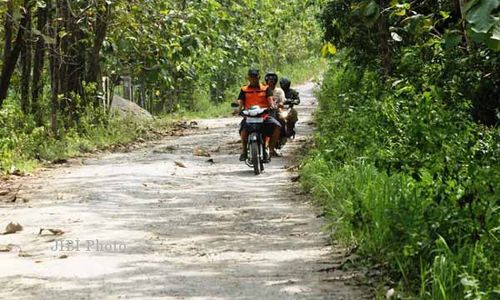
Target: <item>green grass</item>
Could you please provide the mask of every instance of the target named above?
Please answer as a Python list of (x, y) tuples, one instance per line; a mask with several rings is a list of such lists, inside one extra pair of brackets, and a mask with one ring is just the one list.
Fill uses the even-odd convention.
[(297, 85), (305, 82), (311, 80), (317, 80), (327, 67), (327, 61), (319, 57), (312, 57), (310, 59), (298, 62), (294, 64), (288, 64), (281, 67), (278, 71), (278, 75), (288, 77), (291, 81), (293, 85)]
[(162, 118), (187, 119), (198, 119), (217, 118), (231, 116), (232, 109), (230, 105), (232, 101), (228, 100), (220, 103), (214, 103), (209, 100), (207, 96), (198, 98), (195, 105), (190, 109), (181, 108), (179, 111), (169, 114), (163, 115)]
[(316, 148), (310, 152), (301, 169), (301, 182), (325, 212), (328, 233), (348, 246), (356, 248), (364, 263), (381, 266), (390, 280), (382, 283), (393, 286), (400, 298), (437, 299), (498, 299), (500, 295), (500, 246), (498, 232), (500, 222), (498, 197), (500, 185), (500, 167), (498, 160), (500, 133), (497, 127), (488, 128), (475, 123), (467, 117), (468, 112), (467, 100), (458, 101), (451, 107), (441, 97), (440, 87), (430, 86), (421, 93), (409, 85), (401, 92), (385, 87), (373, 72), (360, 70), (347, 63), (335, 63), (327, 72), (319, 95), (320, 107), (316, 114), (318, 128), (315, 137)]
[[(140, 121), (116, 116), (108, 118), (105, 122), (91, 121), (92, 117), (88, 115), (89, 120), (82, 119), (82, 126), (81, 130), (69, 129), (56, 138), (43, 127), (34, 127), (30, 120), (14, 122), (9, 125), (20, 125), (3, 132), (0, 136), (0, 168), (3, 173), (10, 173), (15, 171), (30, 172), (38, 168), (45, 163), (74, 157), (86, 153), (104, 149), (117, 144), (124, 145), (135, 141), (139, 138), (148, 139), (153, 137), (151, 133), (154, 130), (167, 129), (173, 124), (173, 120), (164, 118), (146, 121)], [(14, 108), (5, 107), (3, 113)]]

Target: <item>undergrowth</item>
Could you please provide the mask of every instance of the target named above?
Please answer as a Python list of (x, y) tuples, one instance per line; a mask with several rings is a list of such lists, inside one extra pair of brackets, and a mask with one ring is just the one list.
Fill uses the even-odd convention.
[(470, 116), (470, 102), (459, 95), (453, 100), (444, 97), (440, 86), (434, 86), (430, 79), (417, 86), (408, 81), (394, 83), (380, 79), (376, 72), (357, 67), (344, 58), (334, 61), (325, 76), (319, 97), (320, 107), (317, 116), (318, 126), (315, 141), (317, 148), (311, 151), (301, 171), (302, 184), (325, 210), (331, 234), (346, 244), (354, 247), (365, 261), (382, 267), (396, 284), (397, 295), (401, 298), (438, 299), (498, 299), (500, 295), (500, 244), (499, 240), (500, 218), (500, 133), (498, 127), (488, 127), (475, 123)]

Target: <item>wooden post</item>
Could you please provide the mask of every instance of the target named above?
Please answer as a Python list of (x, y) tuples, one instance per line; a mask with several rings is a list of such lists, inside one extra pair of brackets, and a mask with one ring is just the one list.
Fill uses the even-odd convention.
[(144, 84), (141, 84), (139, 88), (140, 94), (140, 106), (145, 109), (146, 109), (146, 93), (145, 89)]
[(132, 89), (132, 81), (130, 76), (122, 76), (123, 86), (123, 92), (124, 98), (131, 101), (133, 100)]
[(105, 111), (110, 111), (112, 103), (113, 94), (110, 77), (104, 76), (102, 78), (102, 89), (103, 93), (102, 102), (102, 106), (107, 110)]

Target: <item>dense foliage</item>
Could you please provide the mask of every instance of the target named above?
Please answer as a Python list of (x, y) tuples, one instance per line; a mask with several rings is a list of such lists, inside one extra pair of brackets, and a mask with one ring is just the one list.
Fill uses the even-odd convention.
[(124, 1), (119, 5), (116, 23), (110, 29), (110, 36), (106, 44), (109, 73), (127, 74), (133, 77), (136, 83), (146, 86), (148, 90), (156, 92), (157, 104), (169, 111), (173, 110), (178, 106), (196, 107), (198, 99), (207, 95), (214, 101), (220, 101), (228, 97), (234, 97), (235, 84), (240, 85), (244, 76), (244, 69), (251, 65), (257, 66), (264, 70), (269, 69), (278, 69), (285, 65), (308, 59), (319, 47), (320, 31), (314, 18), (317, 9), (313, 1), (306, 2), (297, 0), (280, 2), (270, 1), (227, 1), (223, 0), (187, 1)]
[(361, 1), (333, 0), (326, 3), (321, 17), (327, 41), (342, 50), (332, 61), (320, 93), (320, 110), (318, 114), (317, 150), (312, 152), (302, 171), (304, 184), (325, 207), (334, 234), (357, 247), (359, 253), (372, 262), (383, 266), (389, 276), (398, 283), (399, 297), (415, 295), (422, 299), (494, 299), (500, 296), (500, 247), (498, 231), (500, 227), (500, 191), (499, 70), (499, 1)]
[[(130, 0), (103, 0), (81, 1), (51, 0), (7, 0), (0, 3), (0, 34), (3, 38), (0, 84), (0, 123), (4, 125), (0, 132), (0, 170), (8, 170), (19, 161), (36, 157), (47, 158), (44, 144), (66, 144), (65, 140), (71, 136), (88, 141), (96, 140), (95, 133), (103, 134), (112, 128), (107, 113), (106, 91), (113, 90), (123, 76), (130, 77), (134, 86), (134, 101), (156, 114), (184, 111), (213, 111), (219, 109), (222, 101), (237, 97), (238, 86), (244, 82), (245, 70), (251, 65), (265, 69), (290, 70), (291, 65), (302, 64), (317, 53), (321, 42), (321, 31), (315, 19), (318, 9), (317, 1), (287, 1), (283, 2), (250, 0), (240, 1), (214, 0), (191, 1), (155, 0), (148, 1)], [(111, 87), (103, 89), (103, 75), (109, 78)]]

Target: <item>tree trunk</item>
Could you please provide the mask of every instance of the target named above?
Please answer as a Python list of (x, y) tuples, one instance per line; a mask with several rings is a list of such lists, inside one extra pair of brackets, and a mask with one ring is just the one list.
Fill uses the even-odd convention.
[[(37, 126), (43, 126), (43, 121), (42, 114), (39, 102), (39, 98), (41, 93), (43, 89), (43, 82), (41, 81), (41, 77), (43, 73), (44, 64), (45, 48), (45, 41), (43, 37), (39, 35), (37, 38), (35, 51), (34, 56), (33, 72), (32, 93), (32, 108)], [(37, 30), (46, 35), (50, 35), (47, 29), (48, 5), (46, 2), (46, 8), (39, 8), (37, 14)]]
[(59, 73), (58, 77), (59, 83), (59, 94), (63, 95), (63, 99), (59, 99), (59, 107), (64, 116), (64, 123), (66, 128), (71, 127), (74, 122), (78, 122), (78, 116), (79, 104), (78, 99), (84, 101), (83, 89), (82, 82), (84, 81), (85, 69), (85, 60), (86, 50), (84, 42), (87, 37), (79, 25), (79, 17), (74, 14), (69, 0), (57, 1), (58, 7), (58, 17), (61, 21), (62, 28), (59, 31), (63, 30), (66, 34), (60, 38), (59, 61)]
[(463, 35), (465, 38), (467, 49), (469, 48), (470, 42), (469, 37), (466, 31), (466, 21), (465, 8), (466, 0), (458, 0), (459, 10), (460, 8), (461, 19), (461, 23)]
[[(2, 71), (0, 79), (0, 107), (2, 106), (4, 101), (8, 95), (8, 90), (10, 85), (10, 81), (19, 57), (21, 51), (24, 45), (24, 35), (26, 26), (28, 21), (28, 17), (26, 11), (22, 9), (22, 15), (16, 39), (14, 45), (8, 56), (5, 57)], [(24, 7), (28, 7), (29, 0), (24, 0)]]
[(31, 75), (32, 53), (32, 28), (31, 7), (25, 7), (27, 20), (26, 27), (24, 34), (23, 41), (24, 46), (21, 51), (21, 107), (22, 111), (26, 114), (30, 114), (30, 83)]
[(60, 74), (60, 46), (61, 40), (58, 34), (58, 15), (57, 6), (52, 6), (51, 0), (47, 0), (47, 4), (48, 14), (53, 18), (48, 18), (52, 21), (49, 27), (49, 35), (54, 39), (55, 43), (50, 45), (50, 53), (49, 57), (50, 65), (51, 89), (51, 119), (51, 131), (54, 136), (58, 136), (57, 114), (59, 110), (59, 100), (60, 82), (59, 78)]
[(7, 5), (7, 9), (5, 13), (4, 36), (5, 42), (4, 47), (4, 51), (3, 55), (4, 63), (9, 58), (11, 50), (12, 37), (13, 25), (13, 21), (12, 17), (14, 13), (14, 11), (13, 0), (8, 0), (6, 4)]
[[(387, 25), (387, 17), (382, 12), (377, 20), (378, 38), (378, 49), (379, 57), (381, 61), (383, 71), (385, 75), (389, 75), (391, 73), (392, 69), (391, 52), (389, 42), (390, 36), (389, 29)], [(377, 0), (381, 11), (385, 11), (388, 5), (387, 0)]]
[[(69, 78), (68, 77), (69, 72), (68, 67), (68, 60), (70, 59), (67, 53), (70, 46), (69, 40), (70, 36), (69, 26), (69, 11), (66, 0), (56, 1), (57, 20), (58, 18), (60, 23), (56, 29), (55, 34), (57, 38), (58, 51), (55, 54), (57, 57), (55, 61), (56, 67), (55, 71), (56, 71), (55, 78), (58, 83), (58, 94), (63, 95), (64, 99), (54, 99), (59, 101), (59, 108), (64, 116), (67, 109), (68, 99), (67, 101), (68, 82)], [(58, 35), (59, 31), (63, 31), (67, 34), (63, 36)]]
[[(98, 5), (96, 8), (97, 13), (95, 23), (95, 34), (94, 38), (93, 45), (90, 55), (89, 64), (86, 77), (88, 82), (95, 82), (97, 85), (98, 91), (102, 91), (102, 77), (100, 65), (100, 53), (104, 40), (106, 36), (107, 29), (111, 15), (111, 5), (104, 2), (104, 3)], [(104, 10), (103, 8), (101, 5), (104, 5)]]

